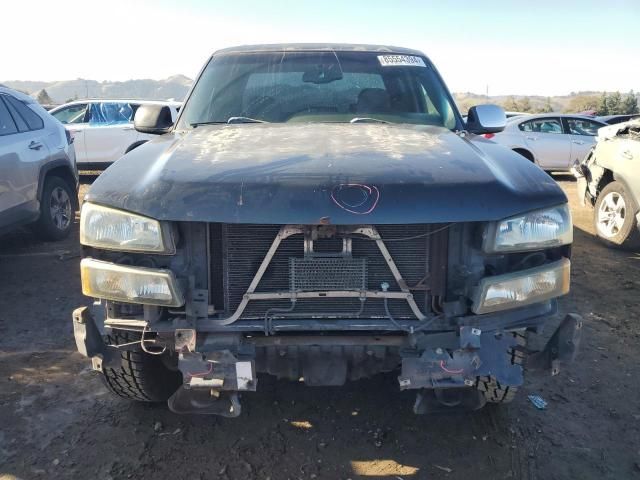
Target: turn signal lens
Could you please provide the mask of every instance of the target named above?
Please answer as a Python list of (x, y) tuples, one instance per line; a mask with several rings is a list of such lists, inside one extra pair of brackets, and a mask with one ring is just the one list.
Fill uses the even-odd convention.
[(483, 278), (480, 283), (472, 308), (473, 313), (481, 314), (520, 307), (548, 300), (569, 293), (570, 277), (570, 262), (567, 258), (553, 263), (534, 268), (512, 273)]
[(184, 300), (173, 274), (170, 270), (125, 266), (86, 258), (81, 261), (81, 274), (83, 294), (95, 298), (100, 298), (129, 303), (171, 306), (177, 307), (184, 304)]

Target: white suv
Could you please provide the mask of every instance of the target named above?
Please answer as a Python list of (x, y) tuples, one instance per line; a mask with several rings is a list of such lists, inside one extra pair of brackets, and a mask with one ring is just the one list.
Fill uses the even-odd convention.
[(38, 235), (48, 240), (59, 240), (65, 238), (72, 228), (78, 201), (77, 195), (78, 175), (75, 160), (74, 146), (69, 132), (30, 97), (0, 85), (0, 234), (21, 224), (32, 223)]
[(137, 109), (141, 105), (165, 105), (169, 107), (174, 122), (181, 104), (178, 102), (160, 101), (130, 100), (83, 100), (69, 103), (52, 109), (49, 113), (65, 125), (74, 137), (78, 166), (83, 169), (102, 169), (107, 167), (126, 153), (149, 140), (155, 136), (137, 132), (133, 127), (133, 118)]

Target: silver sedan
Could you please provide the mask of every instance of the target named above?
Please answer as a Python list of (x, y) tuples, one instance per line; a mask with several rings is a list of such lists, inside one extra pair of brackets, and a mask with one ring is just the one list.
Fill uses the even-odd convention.
[(568, 171), (576, 160), (581, 161), (591, 149), (594, 144), (598, 129), (607, 125), (601, 121), (588, 117), (577, 115), (541, 114), (514, 117), (508, 120), (506, 128), (501, 133), (484, 135), (494, 141), (510, 148), (538, 165), (543, 169), (549, 171)]

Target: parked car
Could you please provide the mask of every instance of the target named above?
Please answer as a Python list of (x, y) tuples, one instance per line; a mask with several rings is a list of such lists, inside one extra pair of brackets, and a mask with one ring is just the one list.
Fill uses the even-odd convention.
[(154, 105), (167, 106), (173, 120), (175, 121), (180, 104), (179, 102), (137, 100), (81, 100), (68, 103), (51, 110), (50, 113), (67, 127), (73, 135), (77, 158), (77, 164), (82, 169), (102, 169), (107, 167), (123, 155), (149, 140), (152, 136), (136, 131), (133, 126), (133, 118), (137, 109), (142, 105)]
[(585, 116), (552, 114), (540, 114), (512, 118), (508, 121), (505, 130), (499, 133), (485, 135), (494, 141), (510, 148), (547, 171), (569, 171), (576, 160), (582, 160), (587, 154), (595, 143), (595, 137), (599, 128), (606, 125), (605, 123)]
[(578, 180), (578, 194), (582, 202), (594, 207), (594, 226), (597, 235), (606, 245), (640, 249), (640, 207), (640, 119), (599, 129), (597, 144), (593, 150), (574, 170)]
[(613, 115), (603, 116), (597, 117), (597, 119), (607, 124), (612, 125), (629, 121), (633, 119), (640, 118), (640, 114), (627, 114), (625, 115)]
[(504, 110), (491, 104), (471, 107), (466, 125), (431, 61), (420, 51), (385, 46), (288, 44), (231, 48), (214, 53), (199, 76), (174, 126), (163, 105), (141, 105), (135, 116), (136, 130), (163, 135), (128, 154), (101, 175), (89, 189), (82, 208), (80, 238), (84, 247), (81, 268), (83, 294), (102, 300), (102, 305), (76, 309), (73, 321), (76, 343), (115, 394), (132, 400), (167, 401), (172, 411), (237, 416), (241, 411), (238, 393), (257, 390), (257, 371), (315, 386), (336, 385), (387, 371), (399, 370), (399, 388), (416, 391), (415, 413), (510, 402), (523, 381), (523, 366), (554, 371), (576, 351), (581, 325), (579, 316), (567, 316), (541, 352), (529, 355), (525, 345), (528, 331), (538, 331), (556, 311), (556, 298), (569, 292), (572, 223), (566, 196), (554, 180), (526, 159), (478, 135), (498, 132), (505, 126)]
[(75, 161), (75, 152), (71, 137), (62, 124), (52, 117), (31, 97), (5, 87), (0, 87), (0, 234), (23, 224), (32, 224), (36, 232), (43, 238), (49, 240), (60, 240), (68, 235), (72, 227), (77, 207), (77, 196), (78, 176)]

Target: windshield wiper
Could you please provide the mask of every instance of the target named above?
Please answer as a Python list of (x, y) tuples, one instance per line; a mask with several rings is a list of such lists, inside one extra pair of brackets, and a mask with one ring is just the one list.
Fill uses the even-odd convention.
[(270, 123), (263, 120), (255, 119), (249, 117), (239, 116), (233, 116), (228, 119), (226, 123), (228, 124), (249, 123)]
[(350, 120), (350, 123), (380, 123), (389, 124), (390, 122), (384, 120), (368, 117), (355, 117)]
[(195, 122), (190, 124), (191, 127), (195, 127), (203, 125), (211, 125), (230, 124), (253, 123), (270, 123), (265, 121), (248, 117), (238, 116), (232, 116), (226, 121), (211, 121)]
[(195, 128), (196, 127), (203, 125), (212, 125), (225, 124), (228, 122), (214, 121), (204, 121), (202, 122), (195, 122), (190, 124), (190, 126)]

